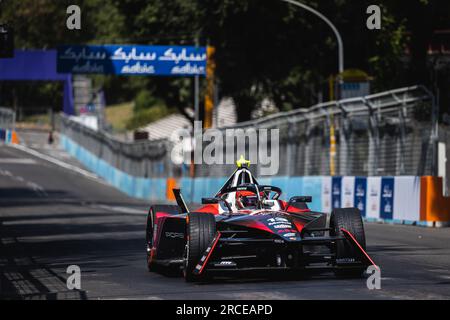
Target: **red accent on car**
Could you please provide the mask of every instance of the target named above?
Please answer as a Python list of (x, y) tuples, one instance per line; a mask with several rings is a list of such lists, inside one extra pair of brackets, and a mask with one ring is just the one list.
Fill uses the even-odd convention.
[(169, 216), (169, 214), (164, 215), (163, 213), (159, 218), (157, 212), (156, 215), (158, 217), (155, 222), (155, 225), (156, 223), (158, 227), (157, 230), (157, 235), (154, 242), (153, 247), (156, 248), (158, 247), (160, 238), (161, 238), (162, 226), (167, 216)]
[(357, 246), (360, 250), (370, 262), (371, 264), (375, 266), (377, 270), (381, 270), (379, 268), (367, 253), (358, 242), (354, 236), (347, 230), (344, 228), (339, 229), (352, 240)]
[(156, 220), (163, 217), (164, 217), (172, 215), (166, 212), (156, 212), (155, 216), (155, 220)]
[(154, 259), (155, 253), (156, 253), (156, 249), (154, 248), (153, 247), (150, 251), (149, 260), (151, 261), (149, 261), (151, 264)]
[(253, 220), (244, 220), (246, 221), (241, 221), (237, 223), (235, 222), (237, 224), (242, 225), (247, 227), (256, 229), (264, 231), (271, 233), (274, 233), (274, 231), (272, 230), (267, 226), (263, 223), (259, 221)]
[(218, 204), (208, 204), (203, 206), (198, 209), (195, 210), (195, 212), (201, 212), (210, 213), (215, 214), (213, 215), (219, 214), (219, 208)]
[(288, 208), (288, 202), (281, 200), (279, 200), (280, 205), (281, 209), (288, 212), (297, 213), (309, 212), (312, 210), (308, 209), (301, 209), (294, 206), (289, 206)]
[(293, 220), (293, 221), (296, 228), (298, 232), (301, 232), (304, 227), (304, 223), (303, 222), (296, 219)]
[(207, 264), (209, 259), (217, 244), (221, 236), (221, 234), (222, 233), (218, 232), (217, 236), (211, 248), (211, 249), (208, 253), (206, 258), (200, 270), (199, 269), (199, 274), (201, 274), (204, 268)]

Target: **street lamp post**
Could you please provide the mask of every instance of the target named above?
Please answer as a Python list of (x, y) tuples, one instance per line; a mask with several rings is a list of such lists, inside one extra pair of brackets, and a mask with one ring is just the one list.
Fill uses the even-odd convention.
[[(344, 70), (344, 51), (342, 38), (339, 32), (332, 22), (322, 14), (316, 10), (304, 4), (297, 1), (291, 0), (280, 0), (288, 3), (302, 8), (314, 14), (324, 21), (332, 30), (336, 37), (338, 46), (338, 62), (339, 84), (339, 98), (341, 98), (341, 92), (343, 80), (342, 78), (342, 74)], [(330, 160), (330, 175), (333, 176), (336, 174), (336, 144), (334, 122), (333, 116), (331, 113), (329, 122), (330, 126), (330, 148), (329, 152)]]
[[(338, 72), (341, 76), (344, 70), (344, 50), (342, 38), (339, 32), (332, 22), (322, 14), (316, 10), (304, 4), (297, 1), (291, 0), (280, 0), (282, 1), (302, 8), (314, 14), (324, 21), (332, 30), (335, 35), (337, 39), (338, 49)], [(339, 77), (339, 84), (342, 85), (342, 79), (343, 78)]]

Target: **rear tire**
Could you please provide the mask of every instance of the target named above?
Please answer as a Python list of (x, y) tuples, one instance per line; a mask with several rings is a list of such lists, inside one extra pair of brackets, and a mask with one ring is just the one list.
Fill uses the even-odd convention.
[[(366, 246), (365, 233), (360, 211), (356, 208), (341, 208), (339, 209), (334, 209), (331, 215), (330, 222), (331, 233), (332, 235), (345, 237), (340, 228), (343, 228), (349, 231), (355, 238), (365, 251)], [(348, 240), (340, 240), (336, 242), (336, 259), (353, 259), (360, 262), (363, 257), (361, 253), (355, 245)], [(366, 267), (362, 264), (346, 269), (345, 268), (339, 269), (339, 263), (336, 262), (337, 267), (335, 271), (336, 276), (343, 277), (349, 277), (353, 278), (357, 277), (361, 277)]]
[(170, 214), (170, 215), (181, 214), (180, 208), (176, 205), (155, 205), (151, 207), (147, 216), (146, 229), (146, 239), (147, 261), (147, 267), (149, 272), (155, 271), (155, 265), (151, 258), (151, 250), (153, 247), (153, 238), (154, 222), (157, 212), (162, 212)]
[(203, 213), (193, 212), (188, 214), (188, 222), (186, 225), (186, 229), (187, 238), (184, 255), (183, 273), (184, 277), (187, 282), (192, 282), (201, 280), (205, 276), (201, 275), (195, 275), (192, 273), (216, 234), (216, 223), (214, 215), (209, 213)]

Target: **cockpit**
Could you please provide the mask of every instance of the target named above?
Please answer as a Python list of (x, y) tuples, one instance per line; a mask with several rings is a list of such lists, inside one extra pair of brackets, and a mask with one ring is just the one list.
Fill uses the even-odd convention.
[(222, 200), (220, 205), (221, 209), (220, 211), (226, 211), (230, 212), (265, 209), (280, 210), (278, 199), (282, 192), (280, 188), (266, 185), (260, 185), (256, 179), (248, 169), (246, 165), (241, 164), (230, 177), (216, 194), (214, 198)]

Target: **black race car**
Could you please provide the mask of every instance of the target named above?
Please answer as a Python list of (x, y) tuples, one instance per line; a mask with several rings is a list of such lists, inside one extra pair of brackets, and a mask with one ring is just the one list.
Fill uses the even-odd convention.
[(294, 196), (287, 202), (279, 199), (282, 192), (278, 187), (259, 184), (248, 168), (248, 162), (238, 162), (238, 167), (214, 197), (202, 199), (203, 206), (195, 210), (189, 210), (179, 189), (173, 189), (178, 205), (155, 205), (150, 208), (147, 220), (146, 234), (148, 270), (153, 271), (156, 267), (181, 268), (187, 281), (197, 281), (208, 275), (229, 271), (262, 270), (301, 270), (322, 268), (331, 269), (339, 276), (360, 277), (368, 265), (374, 264), (365, 251), (365, 239), (364, 228), (360, 213), (357, 208), (334, 209), (331, 215), (311, 211), (306, 204), (312, 200), (307, 196)]

